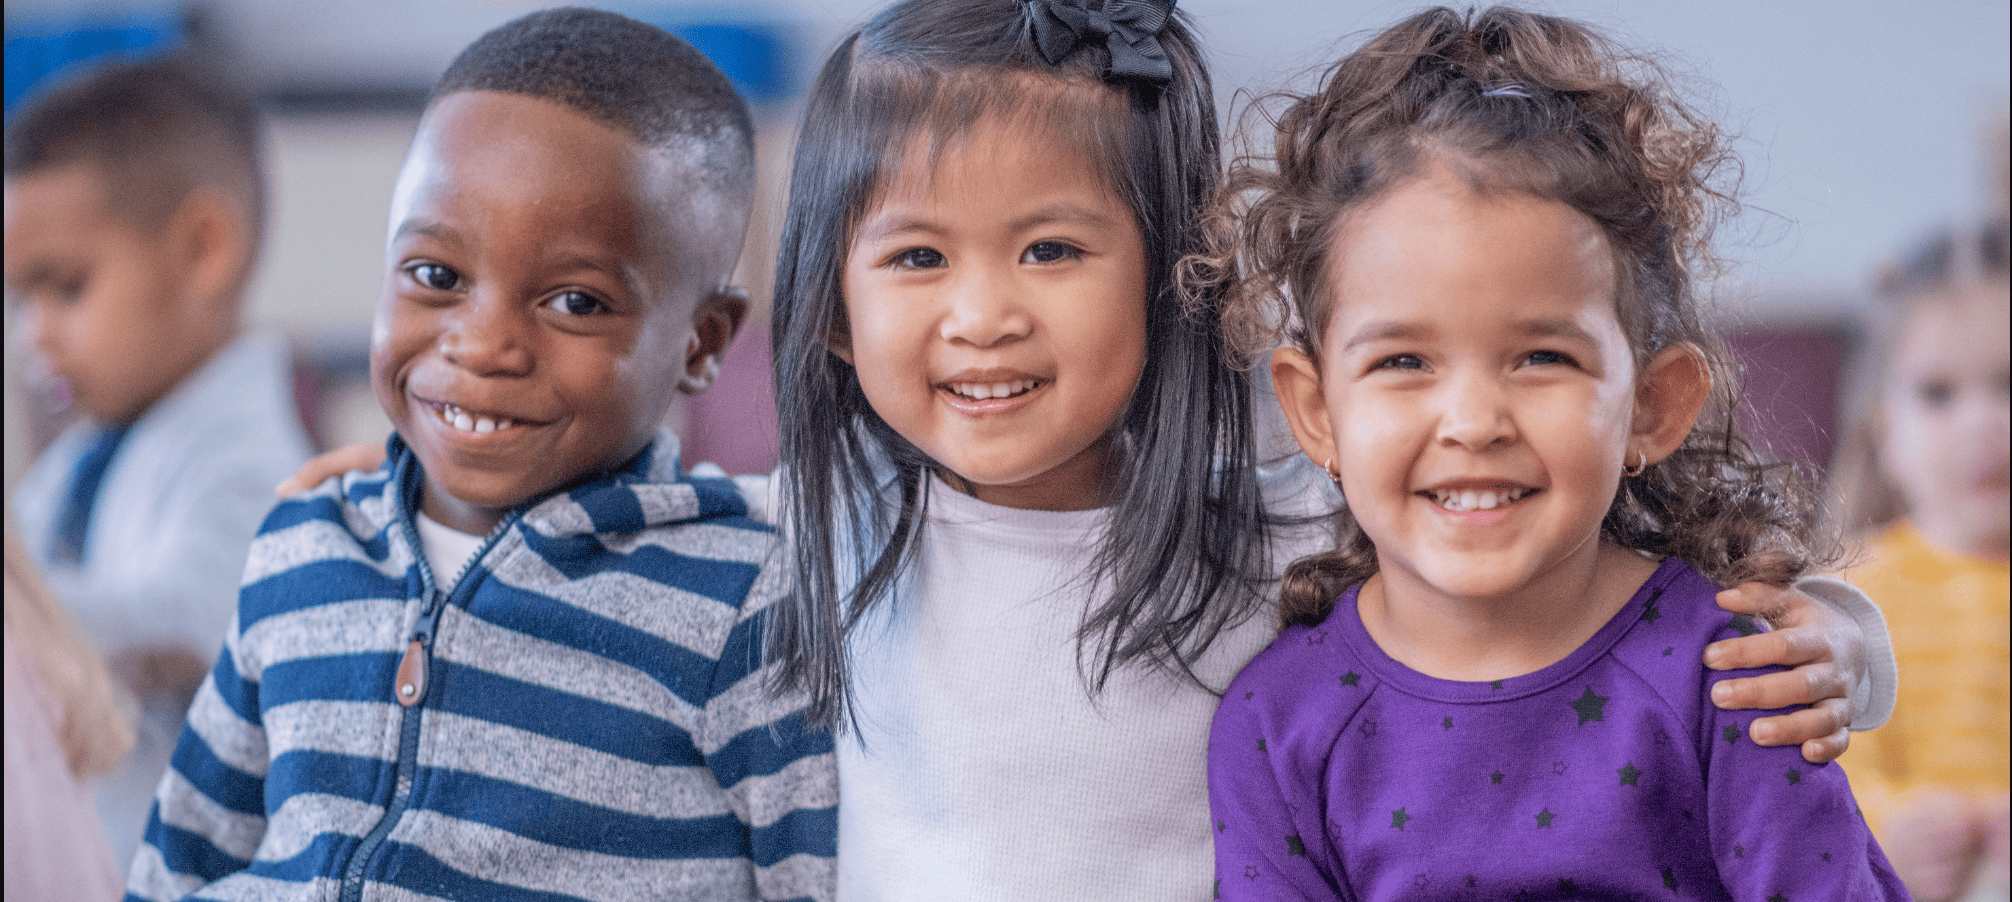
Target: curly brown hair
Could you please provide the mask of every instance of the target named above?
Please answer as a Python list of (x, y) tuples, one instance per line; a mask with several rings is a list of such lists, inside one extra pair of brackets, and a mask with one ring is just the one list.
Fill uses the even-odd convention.
[[(1181, 282), (1194, 298), (1215, 298), (1224, 332), (1243, 365), (1286, 340), (1317, 363), (1332, 304), (1329, 253), (1347, 215), (1434, 166), (1447, 166), (1480, 193), (1514, 192), (1565, 204), (1599, 224), (1613, 252), (1619, 277), (1617, 312), (1639, 369), (1662, 349), (1685, 342), (1698, 347), (1714, 380), (1712, 392), (1694, 430), (1671, 457), (1622, 482), (1600, 528), (1604, 539), (1652, 554), (1679, 557), (1719, 581), (1784, 583), (1835, 556), (1815, 533), (1814, 494), (1793, 466), (1764, 462), (1734, 429), (1737, 371), (1722, 340), (1705, 324), (1698, 285), (1720, 265), (1710, 249), (1714, 227), (1735, 210), (1739, 165), (1716, 126), (1677, 97), (1671, 79), (1653, 59), (1626, 51), (1582, 23), (1497, 6), (1473, 15), (1433, 8), (1387, 29), (1334, 65), (1310, 95), (1283, 95), (1271, 160), (1244, 156), (1233, 164), (1208, 222), (1209, 248), (1182, 261)], [(1281, 589), (1283, 622), (1314, 622), (1326, 616), (1340, 591), (1377, 571), (1375, 550), (1352, 516), (1337, 516), (1335, 549), (1292, 564)]]

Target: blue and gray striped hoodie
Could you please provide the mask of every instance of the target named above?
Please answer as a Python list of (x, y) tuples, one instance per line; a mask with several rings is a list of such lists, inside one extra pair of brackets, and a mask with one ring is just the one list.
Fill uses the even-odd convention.
[(762, 663), (762, 625), (785, 585), (771, 529), (748, 518), (746, 504), (731, 482), (679, 474), (675, 435), (665, 432), (622, 471), (520, 508), (498, 525), (449, 592), (438, 591), (413, 529), (421, 473), (412, 452), (394, 435), (385, 469), (335, 480), (275, 508), (252, 546), (235, 623), (210, 679), (200, 688), (132, 870), (127, 900), (605, 899), (830, 899), (835, 850), (836, 790), (829, 736), (805, 729), (797, 701), (772, 698)]

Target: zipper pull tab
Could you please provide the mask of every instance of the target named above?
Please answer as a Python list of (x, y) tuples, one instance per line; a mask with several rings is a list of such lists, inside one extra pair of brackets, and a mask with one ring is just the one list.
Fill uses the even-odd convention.
[(417, 638), (410, 640), (398, 668), (395, 680), (395, 698), (401, 706), (410, 707), (420, 702), (425, 696), (428, 659), (427, 650), (422, 642)]

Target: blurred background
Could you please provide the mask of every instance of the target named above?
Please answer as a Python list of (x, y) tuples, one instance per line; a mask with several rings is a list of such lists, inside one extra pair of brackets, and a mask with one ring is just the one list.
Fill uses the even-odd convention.
[[(1747, 365), (1752, 422), (1780, 454), (1820, 465), (1828, 460), (1839, 402), (1839, 377), (1856, 337), (1875, 267), (1929, 231), (2005, 204), (2009, 5), (1998, 0), (1925, 0), (1916, 3), (1701, 0), (1682, 3), (1540, 0), (1529, 7), (1591, 21), (1632, 46), (1660, 49), (1674, 69), (1690, 76), (1695, 99), (1737, 136), (1746, 165), (1746, 213), (1721, 235), (1733, 276), (1720, 290)], [(429, 86), (457, 50), (492, 26), (547, 4), (517, 0), (360, 0), (276, 3), (269, 0), (9, 0), (5, 7), (7, 109), (68, 68), (108, 54), (145, 54), (183, 45), (218, 55), (249, 82), (269, 114), (270, 235), (251, 294), (251, 323), (281, 328), (295, 346), (302, 416), (319, 446), (380, 440), (388, 428), (364, 380), (365, 341), (383, 278), (382, 245), (391, 187)], [(765, 317), (775, 236), (800, 95), (830, 45), (880, 5), (879, 0), (768, 0), (756, 3), (601, 3), (681, 34), (720, 63), (756, 108), (764, 184), (741, 273), (757, 304), (715, 388), (672, 412), (691, 461), (714, 460), (734, 472), (765, 471), (776, 456)], [(1416, 3), (1381, 0), (1182, 0), (1212, 53), (1219, 103), (1230, 126), (1255, 94), (1310, 85), (1318, 71), (1364, 35), (1419, 8)], [(63, 415), (42, 399), (9, 395), (5, 468), (10, 485)], [(9, 305), (8, 369), (21, 366)]]

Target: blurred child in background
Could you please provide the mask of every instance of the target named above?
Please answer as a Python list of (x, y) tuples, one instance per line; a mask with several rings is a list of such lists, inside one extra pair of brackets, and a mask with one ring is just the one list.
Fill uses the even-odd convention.
[(107, 901), (117, 896), (121, 883), (101, 823), (81, 780), (116, 768), (133, 741), (130, 720), (102, 662), (44, 586), (8, 516), (5, 534), (5, 851), (4, 889), (6, 900), (69, 898)]
[(1867, 592), (1889, 600), (1889, 625), (1902, 678), (1894, 716), (1884, 729), (1859, 737), (1843, 760), (1894, 865), (1918, 899), (2006, 898), (2012, 740), (2008, 603), (2008, 545), (2012, 545), (2012, 439), (2012, 322), (2008, 322), (2008, 222), (2002, 213), (1982, 227), (1937, 237), (1881, 277), (1886, 323), (1874, 332), (1861, 413), (1844, 446), (1835, 476), (1843, 525), (1865, 535), (1870, 561), (1846, 574)]
[(260, 242), (264, 199), (257, 114), (249, 100), (191, 59), (171, 58), (103, 67), (50, 91), (18, 114), (5, 131), (5, 285), (20, 305), (37, 364), (53, 375), (84, 419), (57, 438), (24, 477), (12, 500), (24, 542), (55, 594), (106, 652), (113, 670), (143, 703), (137, 747), (126, 766), (98, 788), (98, 801), (117, 854), (132, 852), (188, 703), (229, 621), (249, 542), (271, 501), (270, 486), (304, 461), (310, 448), (292, 401), (290, 366), (280, 339), (242, 330), (244, 295)]

